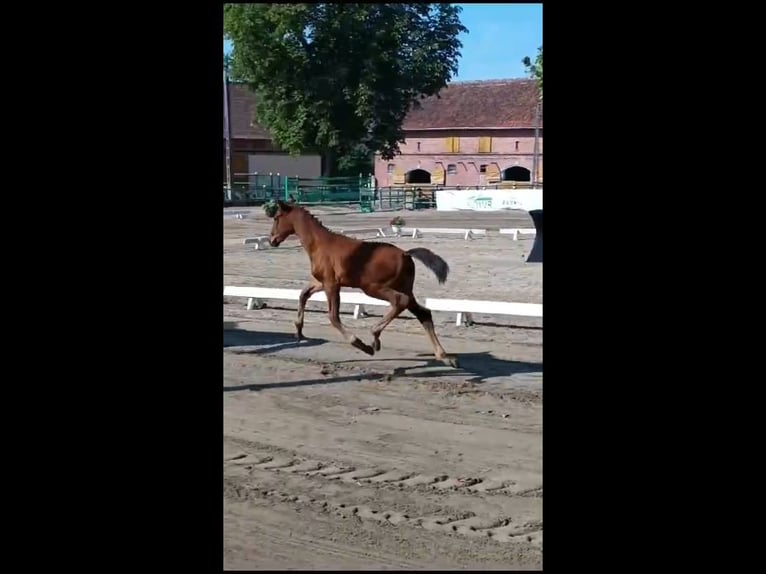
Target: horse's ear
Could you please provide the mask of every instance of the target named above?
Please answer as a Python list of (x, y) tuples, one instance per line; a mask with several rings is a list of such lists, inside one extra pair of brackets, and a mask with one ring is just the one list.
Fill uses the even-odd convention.
[(278, 209), (277, 205), (272, 202), (271, 202), (264, 204), (263, 208), (265, 213), (268, 218), (274, 218)]
[(286, 213), (290, 211), (291, 209), (291, 205), (281, 200), (278, 200), (277, 203), (278, 206), (281, 211)]

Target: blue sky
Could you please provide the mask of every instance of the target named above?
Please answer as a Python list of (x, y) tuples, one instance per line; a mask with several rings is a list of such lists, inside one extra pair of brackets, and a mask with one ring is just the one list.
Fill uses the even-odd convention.
[[(526, 56), (535, 57), (538, 47), (542, 45), (542, 4), (460, 4), (463, 10), (460, 16), (463, 24), (470, 32), (461, 36), (463, 45), (458, 74), (455, 80), (463, 81), (526, 77), (521, 60)], [(224, 41), (224, 53), (230, 49), (229, 43)]]

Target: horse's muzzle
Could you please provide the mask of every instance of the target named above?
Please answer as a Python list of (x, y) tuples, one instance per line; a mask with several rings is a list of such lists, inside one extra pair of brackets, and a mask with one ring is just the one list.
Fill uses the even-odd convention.
[(282, 240), (280, 238), (276, 237), (270, 237), (269, 239), (269, 243), (271, 247), (277, 247), (281, 244)]

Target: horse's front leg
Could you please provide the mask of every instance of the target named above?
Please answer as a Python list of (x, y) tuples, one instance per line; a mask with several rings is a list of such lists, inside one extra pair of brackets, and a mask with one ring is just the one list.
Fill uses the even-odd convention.
[(354, 334), (348, 331), (342, 324), (339, 317), (340, 305), (340, 287), (336, 285), (325, 286), (325, 291), (328, 303), (328, 313), (330, 321), (333, 327), (339, 331), (346, 341), (356, 348), (364, 352), (369, 355), (374, 355), (374, 349), (365, 343)]
[(304, 312), (306, 303), (313, 294), (323, 289), (322, 284), (313, 278), (311, 283), (301, 291), (299, 298), (298, 305), (297, 319), (295, 320), (296, 334), (296, 338), (299, 340), (303, 339), (302, 330), (304, 323)]

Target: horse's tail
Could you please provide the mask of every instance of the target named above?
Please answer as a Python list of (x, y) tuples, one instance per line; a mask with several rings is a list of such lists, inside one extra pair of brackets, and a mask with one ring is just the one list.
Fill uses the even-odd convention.
[(439, 283), (442, 284), (446, 281), (449, 271), (449, 266), (445, 260), (428, 249), (419, 247), (408, 250), (406, 253), (420, 261), (434, 273)]

